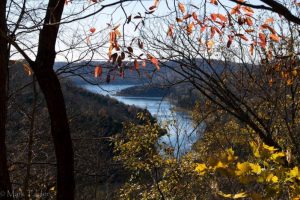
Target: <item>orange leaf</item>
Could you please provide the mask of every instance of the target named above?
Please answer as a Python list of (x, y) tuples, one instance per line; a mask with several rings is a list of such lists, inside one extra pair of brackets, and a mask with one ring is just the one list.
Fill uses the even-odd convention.
[(158, 70), (160, 70), (160, 68), (158, 60), (156, 58), (152, 57), (150, 60), (155, 66), (157, 69)]
[(237, 5), (233, 8), (232, 8), (231, 12), (229, 13), (233, 15), (234, 14), (240, 14), (240, 7), (242, 6), (239, 5)]
[(259, 28), (263, 29), (267, 29), (273, 33), (274, 34), (276, 34), (275, 30), (270, 26), (269, 25), (265, 23), (266, 24), (261, 25), (261, 27)]
[(245, 32), (250, 33), (255, 31), (252, 29), (246, 29)]
[(243, 34), (235, 34), (235, 36), (237, 36), (246, 41), (248, 41), (248, 38)]
[(254, 10), (250, 7), (246, 6), (242, 6), (242, 9), (246, 12), (250, 13), (254, 13)]
[(214, 41), (212, 40), (210, 40), (206, 42), (206, 45), (209, 51), (214, 45)]
[(265, 48), (266, 46), (266, 38), (265, 34), (261, 33), (259, 33), (259, 37), (260, 41), (259, 43), (262, 48)]
[(95, 69), (94, 74), (95, 78), (100, 77), (102, 74), (102, 68), (99, 64), (99, 66), (96, 66)]
[(217, 14), (217, 16), (221, 21), (226, 22), (227, 21), (227, 17), (225, 17), (225, 16), (221, 14)]
[(146, 62), (147, 61), (143, 60), (142, 65), (143, 68), (147, 67), (146, 66)]
[(139, 69), (139, 64), (136, 58), (134, 61), (134, 65), (135, 69)]
[(178, 5), (179, 9), (183, 14), (185, 11), (185, 6), (181, 3), (179, 1)]
[(217, 18), (217, 14), (211, 14), (211, 19), (214, 21), (216, 21)]
[(273, 34), (270, 34), (270, 39), (276, 42), (279, 42), (280, 41), (280, 37), (275, 34), (271, 33)]
[(211, 0), (210, 3), (215, 5), (219, 5), (218, 4), (217, 0)]
[(274, 21), (274, 19), (273, 18), (270, 18), (266, 19), (267, 20), (263, 23), (273, 23)]
[(190, 35), (191, 34), (193, 30), (194, 24), (193, 22), (192, 22), (188, 25), (187, 30), (188, 35)]
[(250, 17), (246, 17), (245, 20), (248, 26), (252, 26), (253, 24), (253, 22), (251, 18)]

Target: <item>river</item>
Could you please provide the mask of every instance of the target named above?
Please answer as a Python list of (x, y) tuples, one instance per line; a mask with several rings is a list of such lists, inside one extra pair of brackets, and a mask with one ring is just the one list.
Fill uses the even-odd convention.
[(94, 85), (87, 84), (81, 85), (84, 89), (97, 94), (108, 95), (127, 105), (133, 105), (141, 108), (145, 108), (155, 117), (156, 117), (159, 123), (162, 127), (167, 129), (168, 133), (160, 138), (159, 143), (161, 144), (165, 144), (174, 148), (175, 149), (174, 154), (178, 157), (191, 150), (192, 144), (196, 142), (199, 138), (204, 129), (204, 125), (195, 126), (191, 118), (188, 114), (183, 112), (175, 111), (173, 105), (162, 97), (141, 97), (115, 96), (116, 92), (120, 91), (120, 90), (132, 87), (137, 85), (124, 85), (108, 84), (96, 86)]

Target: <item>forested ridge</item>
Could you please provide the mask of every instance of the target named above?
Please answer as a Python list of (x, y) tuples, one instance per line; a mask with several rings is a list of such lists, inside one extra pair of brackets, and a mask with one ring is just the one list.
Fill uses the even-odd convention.
[[(114, 153), (113, 151), (115, 138), (123, 138), (123, 124), (133, 122), (139, 124), (145, 123), (137, 118), (137, 113), (141, 112), (150, 114), (145, 110), (123, 104), (110, 97), (92, 93), (78, 87), (71, 80), (63, 79), (61, 81), (67, 108), (74, 147), (75, 157), (75, 173), (77, 188), (76, 198), (81, 199), (90, 199), (99, 198), (105, 194), (110, 199), (114, 197), (116, 189), (120, 187), (127, 179), (129, 174), (120, 163), (113, 160)], [(12, 92), (12, 96), (8, 102), (9, 106), (8, 121), (7, 130), (10, 168), (12, 181), (21, 186), (25, 184), (24, 180), (27, 178), (31, 180), (26, 187), (30, 188), (34, 188), (31, 195), (48, 194), (49, 198), (53, 198), (56, 179), (55, 174), (56, 159), (53, 153), (53, 146), (51, 142), (50, 128), (47, 122), (49, 119), (45, 102), (37, 85), (35, 89), (29, 83), (33, 82), (33, 77), (28, 77), (24, 71), (23, 67), (24, 61), (15, 61), (10, 66), (10, 88)], [(16, 198), (23, 198), (24, 193), (16, 193)], [(33, 120), (31, 113), (34, 108), (35, 115)], [(30, 170), (29, 174), (26, 173), (26, 169)], [(30, 151), (32, 155), (28, 157)]]

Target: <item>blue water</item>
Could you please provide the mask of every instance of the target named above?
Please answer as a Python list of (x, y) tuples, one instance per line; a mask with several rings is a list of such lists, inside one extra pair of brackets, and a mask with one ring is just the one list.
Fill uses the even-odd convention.
[(138, 97), (118, 96), (114, 95), (120, 90), (135, 86), (136, 85), (119, 85), (107, 84), (98, 86), (86, 84), (81, 86), (87, 90), (97, 94), (108, 95), (127, 105), (134, 105), (141, 108), (145, 108), (155, 117), (156, 117), (159, 123), (163, 128), (167, 129), (168, 133), (160, 138), (159, 142), (160, 144), (170, 146), (175, 149), (174, 154), (178, 157), (183, 154), (191, 150), (192, 145), (198, 140), (200, 136), (204, 129), (204, 124), (196, 125), (194, 124), (191, 118), (187, 113), (174, 111), (174, 107), (170, 102), (166, 100), (161, 97)]

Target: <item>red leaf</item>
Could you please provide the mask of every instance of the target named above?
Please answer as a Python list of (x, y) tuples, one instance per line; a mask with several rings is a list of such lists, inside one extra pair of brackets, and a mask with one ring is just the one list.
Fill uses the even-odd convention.
[(231, 45), (233, 41), (234, 37), (235, 36), (228, 36), (229, 38), (227, 43), (227, 47), (228, 49)]
[(97, 30), (93, 27), (91, 27), (90, 30), (91, 33), (93, 33)]
[(174, 32), (173, 29), (174, 29), (173, 25), (170, 25), (167, 33), (167, 36), (172, 37), (173, 37)]

